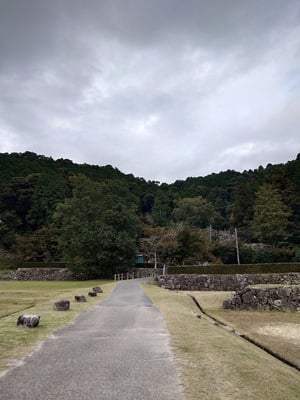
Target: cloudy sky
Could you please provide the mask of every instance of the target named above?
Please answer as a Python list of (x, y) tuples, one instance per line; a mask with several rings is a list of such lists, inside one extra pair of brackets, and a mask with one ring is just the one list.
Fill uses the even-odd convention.
[(124, 172), (147, 179), (171, 182), (191, 176), (204, 176), (210, 173), (230, 169), (241, 171), (295, 159), (300, 150), (300, 0), (50, 0), (0, 0), (0, 152), (16, 152), (31, 151), (55, 158), (68, 158), (75, 162), (102, 165), (110, 164)]

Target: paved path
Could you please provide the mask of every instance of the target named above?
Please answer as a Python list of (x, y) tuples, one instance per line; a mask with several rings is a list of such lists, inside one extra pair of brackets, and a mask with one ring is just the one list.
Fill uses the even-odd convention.
[(83, 314), (71, 325), (58, 331), (53, 338), (46, 341), (41, 348), (26, 359), (23, 365), (12, 370), (0, 380), (0, 400), (83, 400), (87, 399), (116, 400), (184, 400), (177, 370), (168, 343), (168, 334), (161, 314), (148, 297), (143, 294), (138, 281), (128, 281), (119, 284), (111, 295), (102, 304)]

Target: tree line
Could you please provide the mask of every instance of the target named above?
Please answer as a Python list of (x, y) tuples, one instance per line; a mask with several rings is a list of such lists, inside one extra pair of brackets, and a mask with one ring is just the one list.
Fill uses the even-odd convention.
[[(156, 265), (160, 263), (229, 263), (236, 262), (235, 246), (232, 234), (237, 227), (240, 242), (241, 262), (294, 261), (300, 259), (300, 155), (285, 164), (269, 165), (240, 173), (232, 170), (211, 174), (205, 177), (189, 178), (169, 184), (150, 181), (125, 174), (109, 165), (103, 167), (84, 164), (76, 164), (69, 160), (61, 159), (57, 160), (30, 152), (0, 154), (0, 246), (3, 252), (15, 255), (26, 261), (65, 261), (82, 276), (106, 276), (134, 265), (135, 253), (142, 252), (147, 260)], [(229, 237), (227, 241), (221, 240), (220, 232)]]

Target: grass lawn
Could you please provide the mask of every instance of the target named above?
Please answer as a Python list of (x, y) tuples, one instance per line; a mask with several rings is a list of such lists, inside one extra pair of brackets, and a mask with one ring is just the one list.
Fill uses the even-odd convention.
[(221, 307), (224, 300), (231, 296), (229, 292), (190, 292), (197, 300), (204, 310), (221, 321), (246, 334), (251, 338), (300, 367), (300, 312), (263, 311), (237, 310), (225, 310)]
[[(222, 399), (238, 400), (242, 399), (253, 400), (263, 399), (268, 400), (293, 400), (299, 399), (300, 389), (300, 372), (286, 365), (255, 346), (238, 337), (232, 333), (212, 324), (203, 318), (199, 319), (194, 316), (198, 313), (198, 309), (186, 292), (176, 292), (163, 289), (153, 285), (145, 285), (144, 289), (146, 293), (160, 309), (166, 321), (171, 337), (171, 344), (181, 371), (186, 394), (187, 400), (218, 400)], [(210, 304), (212, 310), (218, 310), (219, 305), (225, 294), (223, 293), (202, 292), (197, 294), (200, 303), (207, 312)], [(210, 293), (204, 300), (201, 295), (206, 293)]]
[[(41, 341), (45, 339), (55, 330), (71, 322), (82, 312), (100, 303), (103, 299), (109, 295), (115, 286), (115, 283), (111, 281), (101, 281), (96, 281), (22, 281), (0, 281), (0, 373), (4, 371), (11, 366), (15, 365), (18, 361), (31, 352), (37, 345)], [(41, 316), (39, 327), (32, 329), (17, 327), (16, 322), (19, 315), (26, 314), (37, 314)], [(62, 299), (71, 300), (70, 310), (65, 312), (53, 311), (53, 303)], [(104, 293), (94, 297), (87, 296), (88, 292), (96, 285), (100, 285), (103, 289)], [(74, 295), (84, 295), (88, 298), (86, 303), (77, 303), (74, 299)]]

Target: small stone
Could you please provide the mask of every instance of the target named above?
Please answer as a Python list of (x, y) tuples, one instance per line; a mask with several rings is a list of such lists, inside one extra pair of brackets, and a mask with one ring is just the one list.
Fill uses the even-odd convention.
[(103, 293), (103, 291), (101, 287), (99, 286), (97, 286), (93, 288), (93, 291), (97, 293)]
[(23, 315), (20, 315), (18, 318), (17, 322), (17, 326), (27, 327), (31, 328), (36, 327), (39, 325), (40, 317), (39, 315), (34, 315), (27, 314)]
[(61, 300), (59, 301), (54, 303), (54, 310), (61, 311), (65, 311), (69, 310), (70, 306), (70, 301), (66, 300)]
[(278, 299), (276, 301), (275, 299), (273, 303), (276, 308), (280, 308), (282, 305), (282, 300)]
[(91, 297), (96, 297), (97, 296), (97, 292), (96, 292), (92, 291), (94, 292), (90, 292), (87, 294)]
[(83, 295), (75, 295), (75, 300), (78, 302), (86, 302), (87, 300), (85, 296)]

